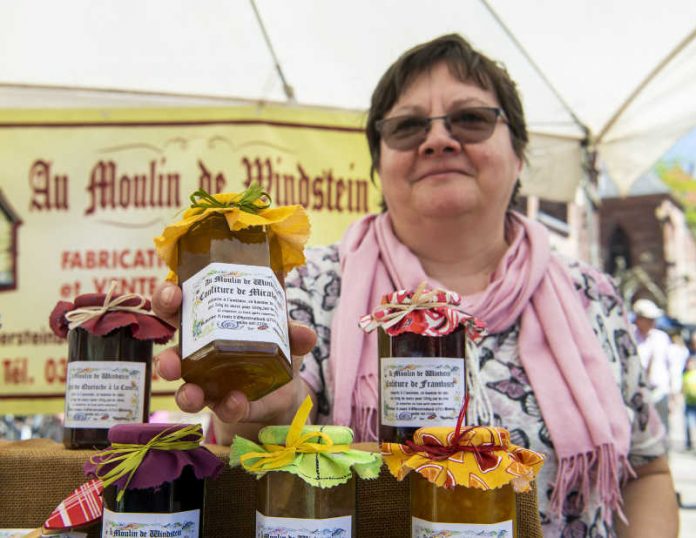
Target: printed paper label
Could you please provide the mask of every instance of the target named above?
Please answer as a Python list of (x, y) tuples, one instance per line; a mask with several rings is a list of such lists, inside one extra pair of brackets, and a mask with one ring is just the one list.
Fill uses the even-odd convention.
[(497, 538), (512, 538), (513, 534), (513, 521), (509, 520), (497, 523), (489, 524), (462, 524), (452, 523), (432, 522), (412, 517), (412, 538), (433, 538), (437, 537), (478, 538), (486, 537)]
[(182, 284), (183, 297), (181, 338), (183, 356), (188, 357), (214, 340), (269, 342), (279, 346), (286, 358), (290, 361), (286, 299), (284, 291), (270, 267), (219, 263), (211, 263)]
[(141, 537), (154, 538), (167, 538), (171, 537), (186, 538), (199, 538), (200, 510), (193, 510), (168, 514), (169, 513), (115, 513), (105, 507), (102, 522), (102, 538), (110, 537), (131, 538)]
[(381, 423), (388, 426), (405, 427), (429, 427), (455, 424), (465, 395), (464, 358), (441, 358), (384, 358), (380, 360), (381, 394)]
[(352, 520), (351, 516), (322, 519), (304, 519), (273, 517), (268, 517), (257, 511), (256, 516), (256, 538), (308, 538), (313, 537), (350, 538), (352, 534)]
[[(0, 538), (22, 538), (36, 532), (36, 529), (0, 529)], [(41, 538), (45, 536), (50, 536), (50, 538), (87, 538), (87, 532), (60, 532), (58, 533), (49, 535), (47, 534), (42, 534)]]
[(145, 396), (146, 366), (145, 362), (103, 361), (74, 361), (67, 364), (65, 407), (65, 426), (72, 428), (108, 428), (116, 424), (142, 422)]

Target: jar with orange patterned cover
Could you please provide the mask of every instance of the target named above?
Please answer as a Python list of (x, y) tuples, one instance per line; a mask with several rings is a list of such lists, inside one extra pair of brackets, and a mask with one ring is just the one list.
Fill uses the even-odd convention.
[(543, 457), (536, 452), (511, 444), (507, 429), (491, 427), (462, 427), (461, 423), (464, 413), (460, 413), (456, 427), (419, 428), (412, 440), (404, 444), (383, 443), (381, 448), (383, 457), (391, 473), (399, 480), (410, 474), (412, 537), (419, 538), (445, 535), (517, 537), (516, 493), (529, 490), (531, 482), (543, 465)]

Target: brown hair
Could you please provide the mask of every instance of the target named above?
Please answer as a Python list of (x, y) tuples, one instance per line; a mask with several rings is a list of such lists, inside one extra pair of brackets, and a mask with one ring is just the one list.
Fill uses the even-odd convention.
[[(446, 62), (451, 73), (461, 81), (473, 81), (483, 89), (493, 92), (497, 99), (507, 118), (514, 152), (521, 160), (525, 160), (525, 149), (528, 142), (528, 136), (522, 104), (516, 86), (504, 66), (494, 61), (472, 48), (470, 44), (458, 34), (448, 34), (414, 47), (407, 51), (389, 67), (380, 80), (373, 93), (367, 119), (366, 133), (372, 160), (370, 175), (374, 183), (374, 173), (379, 166), (380, 154), (380, 136), (375, 124), (394, 106), (400, 96), (414, 79), (440, 62)], [(513, 195), (513, 201), (519, 189), (519, 180)]]

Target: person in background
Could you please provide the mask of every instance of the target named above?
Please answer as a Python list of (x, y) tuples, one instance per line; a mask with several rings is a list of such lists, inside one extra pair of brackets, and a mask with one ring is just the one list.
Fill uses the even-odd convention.
[(682, 393), (684, 397), (685, 438), (685, 448), (688, 450), (693, 450), (692, 429), (696, 429), (696, 355), (692, 355), (687, 361), (682, 380)]
[[(408, 50), (384, 73), (372, 96), (366, 130), (374, 170), (379, 174), (386, 211), (355, 221), (339, 244), (307, 250), (307, 264), (286, 278), (290, 316), (312, 327), (292, 325), (290, 333), (293, 355), (307, 355), (296, 381), (253, 403), (238, 392), (212, 405), (217, 439), (229, 443), (241, 424), (288, 423), (300, 398), (309, 393), (317, 402), (315, 420), (353, 426), (358, 441), (375, 441), (379, 409), (376, 334), (365, 335), (357, 326), (358, 319), (376, 306), (382, 294), (398, 289), (414, 289), (422, 282), (459, 293), (463, 309), (486, 322), (490, 334), (479, 344), (477, 361), (473, 361), (492, 411), (491, 424), (508, 428), (516, 444), (546, 453), (547, 459), (538, 479), (539, 507), (545, 537), (676, 537), (678, 525), (676, 498), (663, 447), (664, 430), (651, 404), (621, 298), (607, 276), (581, 262), (554, 255), (545, 226), (511, 210), (524, 162), (528, 135), (520, 95), (505, 69), (457, 35), (446, 35)], [(175, 321), (182, 300), (179, 288), (163, 284), (152, 297), (157, 313)], [(186, 382), (177, 392), (176, 401), (183, 410), (198, 411), (207, 404), (201, 388)], [(158, 356), (158, 371), (164, 379), (179, 379), (181, 360), (173, 349)]]
[(672, 376), (669, 357), (671, 340), (667, 333), (655, 327), (656, 320), (663, 315), (663, 311), (652, 301), (648, 299), (638, 299), (633, 305), (633, 312), (635, 316), (635, 335), (642, 364), (645, 370), (652, 401), (667, 432), (669, 432), (669, 422), (670, 400), (672, 393)]

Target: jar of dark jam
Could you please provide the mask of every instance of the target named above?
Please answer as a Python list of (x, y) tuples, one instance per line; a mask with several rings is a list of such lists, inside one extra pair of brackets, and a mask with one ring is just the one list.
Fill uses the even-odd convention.
[(484, 330), (482, 324), (457, 308), (461, 300), (457, 294), (440, 289), (430, 290), (423, 284), (414, 291), (404, 290), (386, 294), (374, 312), (363, 317), (359, 323), (366, 332), (378, 328), (379, 418), (379, 441), (403, 443), (412, 438), (414, 432), (419, 428), (454, 424), (467, 392), (467, 339), (478, 339)]
[[(202, 439), (202, 431), (199, 425), (165, 424), (144, 424), (113, 427), (108, 436), (113, 446), (93, 457), (85, 466), (86, 474), (104, 480), (104, 510), (102, 520), (102, 537), (132, 536), (127, 532), (137, 528), (140, 536), (175, 536), (196, 538), (204, 536), (203, 529), (205, 479), (217, 476), (225, 466), (218, 458), (199, 444)], [(132, 470), (111, 476), (124, 456), (136, 454), (143, 457)]]
[(148, 422), (150, 404), (152, 356), (153, 344), (152, 340), (137, 340), (132, 335), (130, 327), (122, 327), (104, 336), (98, 336), (78, 327), (68, 333), (68, 359), (66, 379), (64, 430), (63, 441), (66, 448), (105, 448), (108, 444), (108, 432), (110, 427), (120, 422)]
[(183, 294), (180, 343), (183, 379), (201, 386), (209, 400), (217, 401), (232, 390), (242, 391), (250, 400), (256, 400), (292, 380), (292, 366), (289, 346), (287, 308), (284, 286), (283, 257), (277, 238), (264, 226), (252, 226), (231, 232), (223, 213), (213, 213), (192, 226), (179, 240), (177, 273)]
[(382, 327), (378, 332), (379, 373), (381, 382), (379, 394), (380, 421), (379, 426), (379, 441), (403, 443), (411, 439), (418, 428), (429, 425), (448, 424), (455, 422), (466, 391), (466, 362), (465, 358), (466, 336), (464, 327), (460, 326), (450, 333), (440, 336), (426, 336), (408, 331), (391, 337)]
[(68, 356), (66, 372), (64, 425), (64, 443), (67, 448), (103, 448), (108, 445), (108, 430), (113, 425), (147, 422), (149, 415), (153, 342), (164, 343), (174, 334), (174, 328), (152, 315), (149, 301), (138, 295), (118, 295), (113, 293), (115, 286), (106, 294), (88, 294), (77, 297), (74, 303), (60, 301), (51, 313), (50, 324), (56, 334), (68, 338)]

